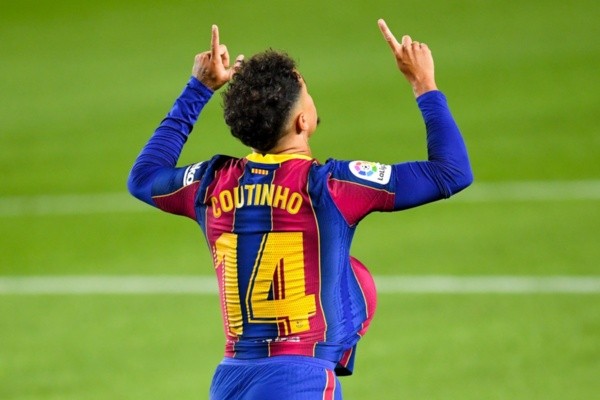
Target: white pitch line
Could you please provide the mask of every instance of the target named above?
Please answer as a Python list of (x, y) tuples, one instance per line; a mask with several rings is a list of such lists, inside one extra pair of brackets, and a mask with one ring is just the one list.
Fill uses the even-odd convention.
[(73, 276), (33, 276), (31, 277), (0, 277), (0, 294), (30, 294), (34, 295), (45, 294), (181, 294), (217, 294), (217, 287), (216, 278), (197, 276)]
[[(421, 294), (570, 294), (600, 294), (600, 276), (583, 276), (579, 277), (563, 276), (547, 276), (541, 277), (523, 276), (378, 276), (375, 279), (378, 292), (382, 294), (400, 294), (404, 293)], [(31, 277), (0, 277), (0, 295), (105, 295), (128, 294), (209, 294), (213, 295), (217, 293), (216, 277), (202, 276), (48, 276), (33, 276)]]
[(549, 277), (519, 276), (470, 276), (466, 277), (452, 276), (378, 276), (376, 280), (378, 292), (383, 293), (456, 293), (489, 294), (496, 293), (500, 294), (557, 293), (586, 294), (600, 294), (600, 276), (575, 277), (569, 276), (553, 276)]
[(478, 183), (477, 181), (462, 193), (458, 194), (453, 200), (459, 202), (508, 202), (523, 201), (527, 202), (554, 201), (591, 200), (600, 200), (600, 180), (584, 180), (580, 181), (522, 181), (486, 183)]
[(75, 194), (53, 195), (0, 197), (0, 217), (43, 216), (78, 215), (106, 213), (128, 213), (149, 211), (151, 207), (142, 203), (126, 193), (99, 193), (97, 194)]
[[(76, 215), (107, 213), (128, 213), (149, 211), (153, 208), (135, 199), (126, 192), (119, 193), (75, 194), (19, 196), (6, 196), (0, 197), (0, 217), (45, 216)], [(600, 200), (600, 180), (586, 180), (582, 181), (534, 181), (483, 183), (477, 182), (466, 190), (451, 199), (449, 204), (456, 203), (536, 202), (555, 201)]]

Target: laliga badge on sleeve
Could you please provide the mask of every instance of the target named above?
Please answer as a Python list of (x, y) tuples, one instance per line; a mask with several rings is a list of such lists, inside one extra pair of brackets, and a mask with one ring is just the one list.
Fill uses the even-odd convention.
[(195, 178), (195, 174), (196, 172), (200, 167), (203, 162), (199, 162), (199, 163), (194, 164), (187, 167), (184, 174), (183, 181), (183, 186), (187, 186), (193, 183)]
[(383, 185), (388, 184), (391, 176), (391, 166), (374, 162), (360, 161), (353, 161), (349, 163), (349, 168), (352, 174), (358, 178)]

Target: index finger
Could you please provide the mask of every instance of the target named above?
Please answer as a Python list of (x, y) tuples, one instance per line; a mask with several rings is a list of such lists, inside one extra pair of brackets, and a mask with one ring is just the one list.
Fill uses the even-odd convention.
[(219, 58), (219, 33), (218, 26), (213, 24), (212, 27), (211, 48), (211, 56), (213, 60), (215, 60)]
[(379, 19), (378, 24), (379, 28), (383, 35), (385, 40), (387, 41), (393, 51), (395, 51), (402, 47), (388, 27), (386, 23), (383, 19)]

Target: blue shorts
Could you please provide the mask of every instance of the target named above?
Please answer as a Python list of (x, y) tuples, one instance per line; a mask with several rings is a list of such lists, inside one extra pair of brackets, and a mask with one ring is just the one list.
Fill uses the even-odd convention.
[(218, 366), (213, 378), (210, 390), (210, 400), (342, 400), (341, 386), (334, 372), (335, 363), (315, 358), (300, 356), (276, 356), (276, 357), (247, 360), (225, 358)]

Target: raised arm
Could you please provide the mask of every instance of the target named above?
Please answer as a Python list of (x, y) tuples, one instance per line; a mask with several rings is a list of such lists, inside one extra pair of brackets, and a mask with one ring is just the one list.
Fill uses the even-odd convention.
[(432, 54), (427, 45), (413, 40), (406, 34), (399, 43), (383, 19), (379, 19), (378, 25), (396, 60), (397, 66), (411, 86), (426, 125), (428, 160), (394, 165), (396, 179), (396, 192), (395, 209), (404, 209), (442, 198), (447, 198), (470, 185), (473, 179), (471, 168), (465, 144), (458, 127), (448, 107), (445, 96), (437, 88), (434, 75), (434, 64)]
[(233, 67), (229, 65), (230, 60), (226, 46), (220, 44), (218, 26), (212, 25), (211, 49), (195, 56), (191, 78), (171, 109), (142, 150), (135, 162), (128, 178), (127, 185), (130, 193), (139, 199), (151, 205), (155, 206), (152, 196), (152, 187), (157, 179), (167, 180), (170, 174), (177, 174), (175, 168), (184, 145), (195, 124), (202, 109), (212, 96), (213, 92), (217, 90), (231, 79), (244, 56), (238, 56)]
[(396, 59), (398, 67), (410, 84), (416, 97), (432, 90), (437, 90), (434, 75), (434, 64), (431, 52), (429, 48), (426, 44), (414, 41), (408, 35), (404, 35), (400, 44), (382, 18), (378, 22), (379, 27), (386, 41), (389, 45)]
[(211, 50), (196, 55), (194, 65), (192, 71), (192, 75), (210, 89), (216, 91), (231, 79), (239, 67), (244, 58), (244, 55), (239, 55), (236, 59), (234, 66), (230, 68), (230, 58), (227, 48), (224, 44), (220, 44), (219, 37), (219, 31), (217, 25), (213, 25), (211, 35)]

